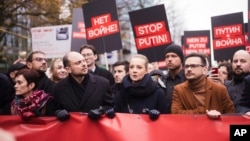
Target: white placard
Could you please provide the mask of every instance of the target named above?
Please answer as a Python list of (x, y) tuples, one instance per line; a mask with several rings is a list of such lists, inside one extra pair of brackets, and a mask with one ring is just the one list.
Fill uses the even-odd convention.
[(73, 25), (62, 25), (58, 26), (54, 26), (40, 27), (36, 27), (31, 29), (32, 39), (32, 51), (43, 51), (46, 55), (47, 58), (62, 58), (66, 53), (70, 51), (71, 42), (72, 26)]

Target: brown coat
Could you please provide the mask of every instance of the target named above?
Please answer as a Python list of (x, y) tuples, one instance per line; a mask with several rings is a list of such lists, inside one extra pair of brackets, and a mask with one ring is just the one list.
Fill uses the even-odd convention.
[(230, 98), (228, 93), (227, 90), (224, 85), (218, 84), (214, 82), (207, 78), (205, 78), (206, 80), (205, 108), (204, 106), (197, 106), (192, 90), (188, 87), (188, 81), (182, 82), (184, 83), (179, 84), (174, 87), (173, 97), (171, 109), (171, 113), (174, 114), (205, 114), (207, 109), (208, 110), (216, 110), (220, 112), (222, 113), (220, 114), (230, 113), (234, 113), (235, 109), (233, 103)]

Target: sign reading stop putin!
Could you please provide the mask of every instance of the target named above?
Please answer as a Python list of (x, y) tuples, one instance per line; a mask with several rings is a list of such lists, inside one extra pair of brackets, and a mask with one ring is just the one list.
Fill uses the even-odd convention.
[(147, 56), (150, 62), (154, 62), (164, 60), (164, 55), (165, 57), (164, 51), (167, 46), (172, 43), (168, 25), (167, 18), (164, 5), (157, 5), (159, 6), (155, 6), (138, 10), (130, 12), (129, 13), (130, 18), (133, 29), (133, 30), (137, 52), (146, 56)]
[(165, 21), (161, 21), (159, 22), (152, 23), (141, 25), (135, 26), (136, 37), (135, 42), (136, 40), (136, 45), (138, 49), (148, 48), (150, 47), (162, 45), (167, 44), (169, 44), (171, 40), (169, 40), (170, 38), (169, 32), (166, 31)]

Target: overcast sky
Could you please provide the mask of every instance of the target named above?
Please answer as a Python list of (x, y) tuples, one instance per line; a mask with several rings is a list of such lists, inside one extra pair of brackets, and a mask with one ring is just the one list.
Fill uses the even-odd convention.
[(247, 10), (248, 0), (174, 0), (176, 7), (176, 8), (180, 8), (180, 11), (183, 11), (183, 16), (185, 20), (186, 25), (186, 29), (184, 30), (204, 30), (211, 29), (211, 17), (221, 15), (239, 12), (243, 12), (244, 17), (244, 21), (246, 24), (247, 20)]

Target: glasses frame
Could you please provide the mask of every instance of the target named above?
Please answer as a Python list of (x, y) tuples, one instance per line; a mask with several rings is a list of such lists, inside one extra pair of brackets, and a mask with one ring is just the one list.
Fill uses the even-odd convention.
[(44, 59), (45, 62), (49, 62), (48, 61), (46, 58), (36, 57), (31, 60), (34, 61), (34, 60), (38, 62), (42, 62)]
[(201, 66), (202, 67), (206, 66), (205, 65), (197, 64), (191, 64), (187, 65), (184, 65), (184, 69), (188, 69), (189, 68), (193, 69), (197, 68)]

